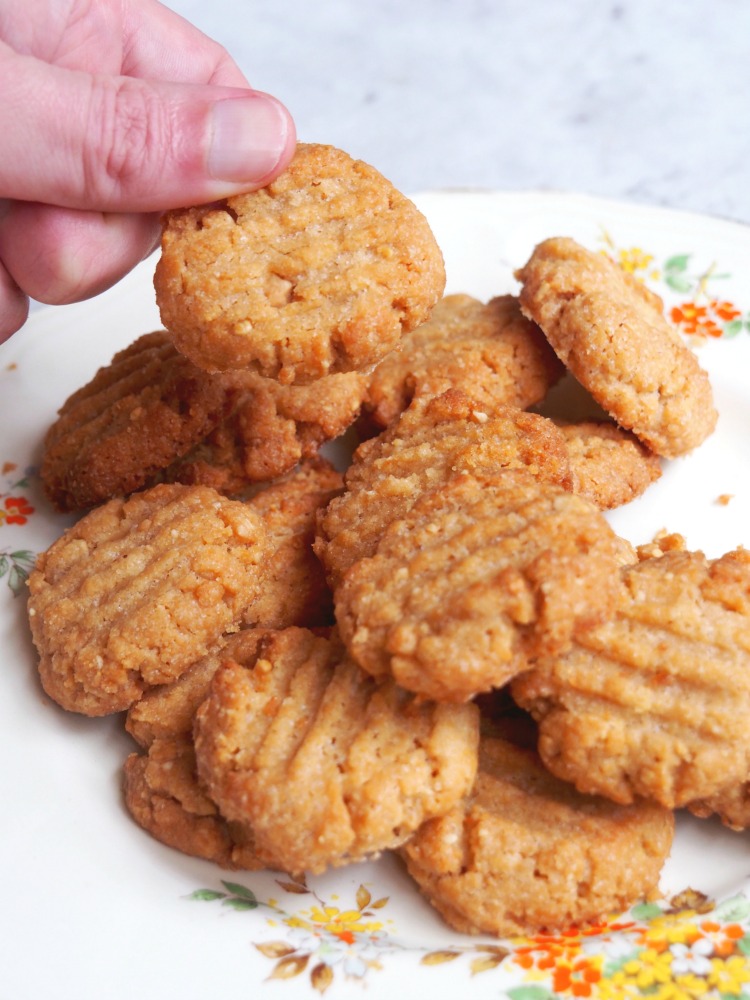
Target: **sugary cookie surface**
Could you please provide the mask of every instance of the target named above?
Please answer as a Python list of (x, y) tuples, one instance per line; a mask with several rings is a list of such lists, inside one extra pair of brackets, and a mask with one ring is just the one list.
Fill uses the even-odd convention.
[(387, 528), (371, 557), (359, 561), (348, 570), (335, 592), (336, 614), (343, 639), (355, 661), (376, 677), (391, 675), (404, 687), (426, 697), (449, 701), (464, 701), (481, 692), (502, 686), (539, 656), (559, 652), (569, 646), (575, 628), (610, 616), (621, 598), (618, 541), (599, 510), (588, 501), (520, 470), (506, 470), (490, 477), (457, 476), (436, 489), (421, 495), (409, 510)]
[(513, 682), (513, 696), (537, 718), (540, 729), (539, 751), (548, 769), (584, 792), (603, 795), (624, 804), (641, 795), (674, 809), (745, 783), (750, 767), (750, 731), (746, 723), (750, 713), (750, 554), (739, 549), (710, 562), (700, 553), (676, 550), (661, 552), (621, 571), (628, 595), (625, 603), (610, 621), (592, 629), (579, 631), (573, 649), (564, 656), (552, 658)]
[(476, 771), (478, 712), (474, 705), (440, 705), (419, 701), (390, 682), (378, 684), (349, 659), (335, 633), (329, 639), (303, 629), (285, 629), (262, 640), (254, 666), (225, 663), (213, 678), (211, 691), (196, 717), (195, 742), (200, 776), (225, 817), (251, 824), (259, 847), (274, 854), (283, 870), (319, 872), (400, 845), (429, 817), (442, 814), (470, 790)]
[(479, 771), (472, 794), (445, 816), (426, 823), (401, 851), (409, 871), (426, 897), (453, 928), (462, 933), (508, 936), (559, 930), (583, 925), (622, 910), (656, 890), (659, 873), (671, 847), (674, 824), (672, 812), (650, 803), (622, 807), (598, 797), (586, 796), (548, 773), (535, 753), (494, 738), (481, 739)]
[(360, 445), (345, 476), (346, 492), (331, 502), (319, 520), (316, 549), (334, 586), (357, 560), (372, 555), (379, 539), (390, 523), (406, 513), (422, 492), (440, 487), (460, 472), (475, 475), (491, 474), (503, 468), (520, 468), (541, 479), (563, 486), (570, 486), (570, 463), (563, 435), (549, 419), (499, 404), (491, 410), (483, 410), (460, 390), (450, 390), (434, 398), (415, 399), (402, 416), (381, 435)]

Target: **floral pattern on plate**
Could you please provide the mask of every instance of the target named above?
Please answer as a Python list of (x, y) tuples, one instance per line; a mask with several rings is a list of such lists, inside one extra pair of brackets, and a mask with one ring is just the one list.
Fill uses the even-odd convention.
[(668, 901), (641, 903), (599, 925), (581, 929), (573, 927), (559, 933), (431, 950), (400, 944), (393, 919), (383, 920), (390, 896), (373, 899), (373, 891), (361, 884), (348, 908), (341, 909), (339, 898), (328, 900), (304, 878), (285, 877), (275, 882), (292, 899), (282, 904), (275, 898), (262, 899), (244, 883), (221, 881), (222, 889), (199, 888), (190, 897), (194, 901), (215, 902), (239, 912), (262, 910), (267, 931), (280, 932), (279, 936), (252, 942), (256, 950), (271, 962), (268, 980), (291, 980), (304, 975), (321, 995), (339, 978), (361, 981), (384, 966), (390, 954), (410, 952), (421, 966), (433, 967), (462, 961), (470, 977), (492, 972), (497, 974), (499, 995), (514, 1000), (555, 1000), (572, 997), (614, 1000), (648, 997), (654, 1000), (739, 1000), (750, 997), (750, 899), (742, 893), (718, 903), (691, 888)]
[(619, 247), (607, 231), (603, 231), (601, 239), (605, 246), (604, 251), (627, 272), (657, 288), (660, 283), (673, 292), (689, 297), (668, 309), (668, 316), (679, 331), (691, 338), (731, 338), (742, 332), (750, 333), (750, 310), (743, 311), (733, 302), (714, 294), (715, 284), (731, 277), (730, 273), (719, 270), (714, 263), (699, 274), (692, 270), (691, 253), (678, 253), (671, 255), (660, 265), (654, 255), (637, 246)]
[[(0, 470), (0, 529), (16, 526), (25, 526), (35, 512), (35, 508), (28, 499), (27, 492), (34, 469), (28, 467), (24, 472), (20, 472), (16, 462), (4, 461)], [(0, 581), (4, 580), (14, 596), (19, 596), (25, 592), (25, 584), (35, 559), (35, 553), (29, 549), (0, 547)]]

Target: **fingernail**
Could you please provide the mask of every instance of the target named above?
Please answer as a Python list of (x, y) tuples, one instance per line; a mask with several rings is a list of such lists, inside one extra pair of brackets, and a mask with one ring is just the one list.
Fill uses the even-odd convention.
[(240, 183), (252, 183), (262, 180), (275, 169), (285, 149), (288, 131), (288, 120), (281, 106), (274, 100), (263, 94), (255, 94), (250, 97), (229, 98), (217, 102), (212, 109), (212, 131), (208, 159), (208, 169), (211, 176), (219, 180)]

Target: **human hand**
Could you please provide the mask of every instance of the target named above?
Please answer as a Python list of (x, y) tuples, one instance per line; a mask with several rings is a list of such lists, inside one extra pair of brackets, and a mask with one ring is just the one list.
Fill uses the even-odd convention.
[(287, 110), (273, 97), (254, 91), (224, 49), (156, 0), (0, 0), (0, 343), (26, 322), (30, 297), (46, 303), (62, 304), (87, 298), (112, 285), (156, 247), (160, 212), (167, 209), (211, 201), (265, 185), (289, 163), (295, 147), (295, 128)]

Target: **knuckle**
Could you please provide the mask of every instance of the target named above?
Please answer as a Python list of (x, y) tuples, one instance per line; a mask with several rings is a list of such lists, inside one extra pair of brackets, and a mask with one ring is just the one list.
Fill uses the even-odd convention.
[(101, 141), (91, 147), (96, 162), (89, 162), (87, 171), (90, 181), (89, 193), (97, 192), (105, 203), (116, 197), (120, 204), (137, 186), (138, 191), (148, 190), (150, 184), (156, 181), (164, 168), (164, 155), (169, 146), (168, 137), (169, 127), (168, 116), (157, 96), (149, 87), (125, 78), (108, 91), (98, 112)]

